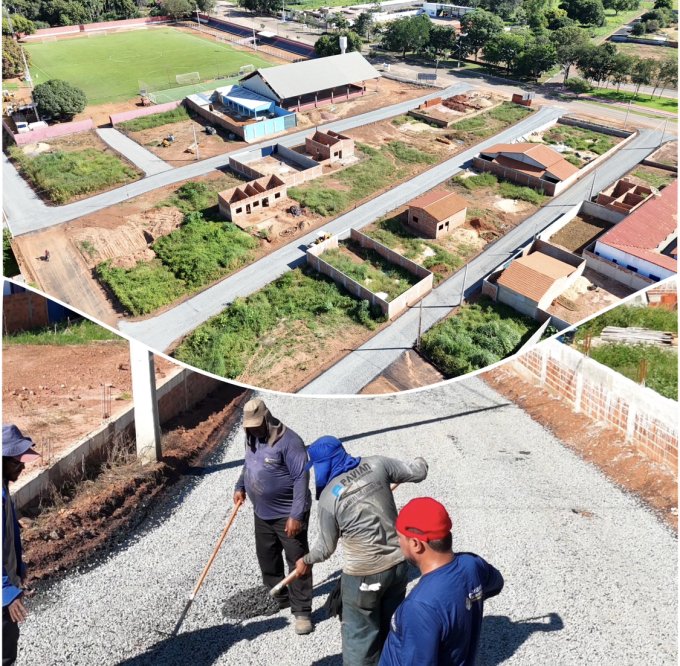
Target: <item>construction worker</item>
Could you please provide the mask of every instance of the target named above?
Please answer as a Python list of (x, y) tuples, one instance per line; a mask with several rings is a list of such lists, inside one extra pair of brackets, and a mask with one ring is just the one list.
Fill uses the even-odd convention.
[[(282, 550), (291, 572), (297, 560), (308, 552), (308, 521), (311, 501), (305, 444), (297, 434), (272, 415), (262, 400), (253, 398), (244, 407), (243, 425), (246, 435), (245, 458), (243, 469), (235, 487), (234, 503), (242, 502), (249, 496), (254, 509), (256, 552), (264, 584), (270, 589), (285, 577)], [(277, 597), (281, 609), (290, 607), (295, 618), (294, 631), (298, 634), (309, 634), (313, 629), (311, 618), (313, 587), (312, 577), (296, 580)]]
[(24, 590), (23, 583), (26, 573), (26, 568), (22, 559), (22, 550), (19, 525), (9, 490), (9, 482), (16, 482), (23, 470), (26, 463), (39, 458), (39, 454), (32, 448), (33, 443), (31, 439), (23, 436), (20, 430), (14, 425), (3, 425), (2, 434), (2, 493), (3, 515), (2, 521), (3, 533), (2, 541), (3, 557), (3, 611), (2, 662), (3, 666), (14, 664), (17, 656), (19, 633), (19, 625), (27, 618), (27, 611), (23, 602)]
[(471, 553), (453, 553), (452, 548), (452, 522), (444, 506), (432, 498), (424, 497), (412, 500), (400, 511), (396, 524), (401, 549), (406, 558), (420, 570), (421, 579), (393, 616), (390, 631), (379, 662), (380, 666), (463, 666), (474, 665), (481, 631), (484, 601), (500, 593), (504, 584), (502, 574), (480, 557)]
[(390, 484), (423, 481), (429, 468), (422, 457), (408, 463), (381, 456), (351, 457), (337, 438), (326, 436), (315, 441), (308, 449), (309, 465), (314, 467), (319, 520), (319, 538), (309, 553), (297, 561), (296, 570), (300, 576), (308, 575), (313, 565), (331, 557), (342, 537), (344, 559), (341, 580), (343, 665), (348, 666), (368, 666), (377, 664), (389, 629), (390, 618), (405, 596), (407, 581), (407, 564), (400, 550), (395, 527), (397, 512)]

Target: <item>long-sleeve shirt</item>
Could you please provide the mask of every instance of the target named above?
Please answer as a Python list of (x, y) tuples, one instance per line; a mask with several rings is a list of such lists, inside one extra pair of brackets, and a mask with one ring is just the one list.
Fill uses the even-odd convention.
[(3, 607), (8, 606), (11, 602), (22, 594), (21, 581), (25, 574), (25, 566), (22, 560), (22, 549), (20, 537), (20, 527), (18, 523), (9, 491), (4, 482), (2, 488), (3, 516), (2, 520), (3, 534), (3, 567), (2, 571), (3, 585)]
[(355, 576), (367, 576), (385, 571), (404, 560), (395, 527), (397, 511), (390, 485), (394, 483), (421, 482), (427, 475), (428, 467), (425, 459), (419, 458), (409, 463), (381, 456), (362, 457), (357, 467), (330, 480), (320, 496), (318, 507), (319, 525), (319, 537), (309, 553), (303, 557), (305, 564), (315, 564), (328, 559), (336, 549), (338, 541), (342, 537), (344, 558), (343, 573)]
[(305, 468), (307, 461), (307, 453), (302, 439), (287, 427), (282, 437), (272, 445), (254, 439), (254, 447), (246, 444), (244, 466), (235, 487), (236, 490), (244, 490), (253, 504), (255, 514), (264, 521), (291, 517), (301, 521), (311, 505), (311, 494), (309, 488), (309, 473)]
[(394, 614), (391, 624), (391, 629), (381, 655), (379, 666), (474, 666), (482, 624), (484, 600), (498, 594), (503, 588), (504, 582), (500, 572), (477, 555), (469, 553), (455, 554), (453, 561), (422, 576), (418, 583)]

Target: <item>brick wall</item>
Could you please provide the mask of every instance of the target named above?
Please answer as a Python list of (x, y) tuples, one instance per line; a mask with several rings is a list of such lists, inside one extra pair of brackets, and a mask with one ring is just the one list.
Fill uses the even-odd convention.
[(677, 402), (666, 398), (630, 380), (609, 368), (556, 341), (546, 341), (519, 357), (514, 363), (535, 378), (543, 386), (571, 403), (577, 412), (582, 412), (597, 421), (621, 431), (637, 450), (657, 462), (677, 471), (678, 457)]
[(48, 302), (43, 296), (26, 290), (25, 292), (3, 297), (3, 331), (8, 334), (45, 326), (49, 323), (48, 316)]
[[(66, 136), (91, 130), (95, 127), (92, 119), (84, 119), (86, 120), (58, 124), (47, 127), (35, 129), (24, 133), (11, 133), (12, 138), (19, 147), (47, 139), (63, 136)], [(9, 132), (9, 127), (5, 125), (8, 130)]]
[(159, 16), (155, 17), (146, 17), (134, 19), (118, 20), (114, 21), (46, 28), (36, 30), (34, 34), (24, 36), (22, 41), (38, 41), (50, 37), (68, 35), (106, 30), (112, 30), (142, 27), (148, 25), (171, 22), (172, 18), (168, 16)]

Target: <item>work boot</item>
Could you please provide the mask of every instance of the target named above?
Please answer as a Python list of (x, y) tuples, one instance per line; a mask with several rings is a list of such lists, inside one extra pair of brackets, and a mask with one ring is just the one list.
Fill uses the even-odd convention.
[(305, 635), (310, 633), (313, 631), (313, 627), (310, 615), (296, 615), (295, 617), (294, 630), (296, 634), (301, 635)]

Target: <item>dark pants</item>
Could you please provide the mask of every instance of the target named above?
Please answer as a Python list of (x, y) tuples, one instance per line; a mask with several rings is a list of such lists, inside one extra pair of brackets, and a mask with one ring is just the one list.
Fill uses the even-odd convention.
[(19, 628), (17, 623), (11, 620), (7, 607), (3, 607), (3, 623), (2, 646), (2, 666), (10, 666), (15, 663), (17, 655), (19, 633)]
[[(289, 572), (293, 572), (297, 560), (309, 552), (307, 531), (308, 527), (308, 515), (303, 518), (303, 529), (297, 536), (290, 538), (285, 533), (286, 518), (271, 520), (264, 520), (255, 515), (255, 529), (256, 551), (264, 585), (270, 589), (285, 577), (284, 565), (282, 551), (285, 555)], [(283, 589), (277, 597), (280, 604), (285, 606), (289, 602), (293, 615), (311, 615), (313, 590), (313, 580), (311, 574), (303, 578), (299, 578)]]
[[(383, 572), (368, 576), (352, 576), (342, 573), (342, 644), (343, 666), (370, 666), (378, 664), (383, 646), (390, 629), (390, 623), (392, 616), (405, 597), (407, 582), (407, 563), (403, 562)], [(360, 589), (375, 587), (378, 583), (380, 589)]]

